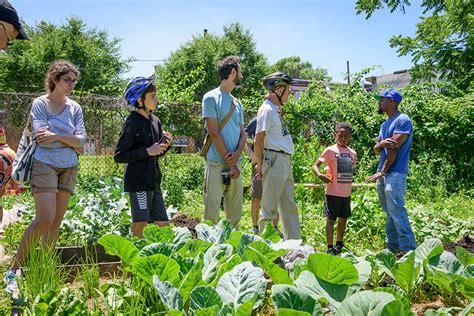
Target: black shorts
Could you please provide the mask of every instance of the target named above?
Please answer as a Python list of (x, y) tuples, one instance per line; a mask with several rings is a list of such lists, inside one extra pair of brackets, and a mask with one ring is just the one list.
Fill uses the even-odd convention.
[(350, 207), (351, 198), (350, 196), (346, 197), (333, 196), (329, 195), (325, 195), (324, 215), (328, 218), (335, 221), (338, 217), (343, 218), (348, 218), (351, 214), (351, 205)]
[(151, 191), (129, 192), (131, 205), (132, 221), (135, 222), (145, 222), (152, 223), (155, 221), (169, 221), (166, 211), (163, 197), (161, 191), (155, 190), (156, 191)]

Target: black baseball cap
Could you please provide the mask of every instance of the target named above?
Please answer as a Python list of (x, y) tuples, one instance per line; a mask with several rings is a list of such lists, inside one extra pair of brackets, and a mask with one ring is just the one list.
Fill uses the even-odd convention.
[(0, 0), (0, 21), (3, 21), (11, 24), (15, 27), (18, 32), (16, 39), (25, 40), (23, 39), (28, 39), (28, 37), (26, 33), (22, 27), (17, 12), (13, 6), (6, 0)]

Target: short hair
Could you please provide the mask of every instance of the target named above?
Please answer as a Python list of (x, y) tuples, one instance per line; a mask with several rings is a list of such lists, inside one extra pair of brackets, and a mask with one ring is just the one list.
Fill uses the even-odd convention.
[(352, 127), (350, 123), (346, 122), (340, 122), (338, 123), (337, 123), (335, 131), (336, 132), (340, 129), (347, 129), (351, 134), (352, 132)]
[(228, 79), (230, 73), (232, 69), (238, 70), (240, 65), (240, 59), (238, 56), (232, 55), (234, 56), (230, 56), (226, 57), (218, 63), (218, 71), (221, 82), (223, 80)]
[[(145, 99), (147, 94), (150, 93), (156, 92), (157, 91), (156, 87), (152, 82), (142, 93), (140, 97), (140, 99), (142, 99), (143, 104)], [(138, 98), (135, 104), (136, 109), (137, 108), (139, 107)]]
[(45, 88), (49, 93), (53, 92), (55, 88), (55, 84), (54, 81), (59, 81), (61, 77), (69, 72), (73, 72), (78, 78), (80, 76), (80, 72), (75, 65), (70, 62), (66, 60), (57, 60), (51, 64), (46, 74), (44, 82)]

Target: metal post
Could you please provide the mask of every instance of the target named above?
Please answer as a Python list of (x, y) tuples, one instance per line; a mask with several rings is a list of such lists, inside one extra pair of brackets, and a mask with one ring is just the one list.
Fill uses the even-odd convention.
[(349, 65), (349, 61), (347, 61), (347, 82), (349, 86), (350, 83), (350, 74)]

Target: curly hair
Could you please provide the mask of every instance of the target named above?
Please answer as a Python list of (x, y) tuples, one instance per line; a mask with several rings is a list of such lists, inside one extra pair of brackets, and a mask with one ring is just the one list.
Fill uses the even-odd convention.
[(227, 79), (232, 69), (234, 69), (238, 70), (240, 65), (240, 58), (237, 56), (229, 56), (218, 62), (218, 70), (219, 76), (221, 81)]
[(44, 82), (45, 88), (49, 93), (53, 92), (55, 88), (55, 81), (59, 81), (61, 77), (69, 72), (73, 72), (78, 78), (80, 76), (80, 72), (75, 65), (70, 62), (66, 60), (57, 60), (51, 64), (46, 74)]

